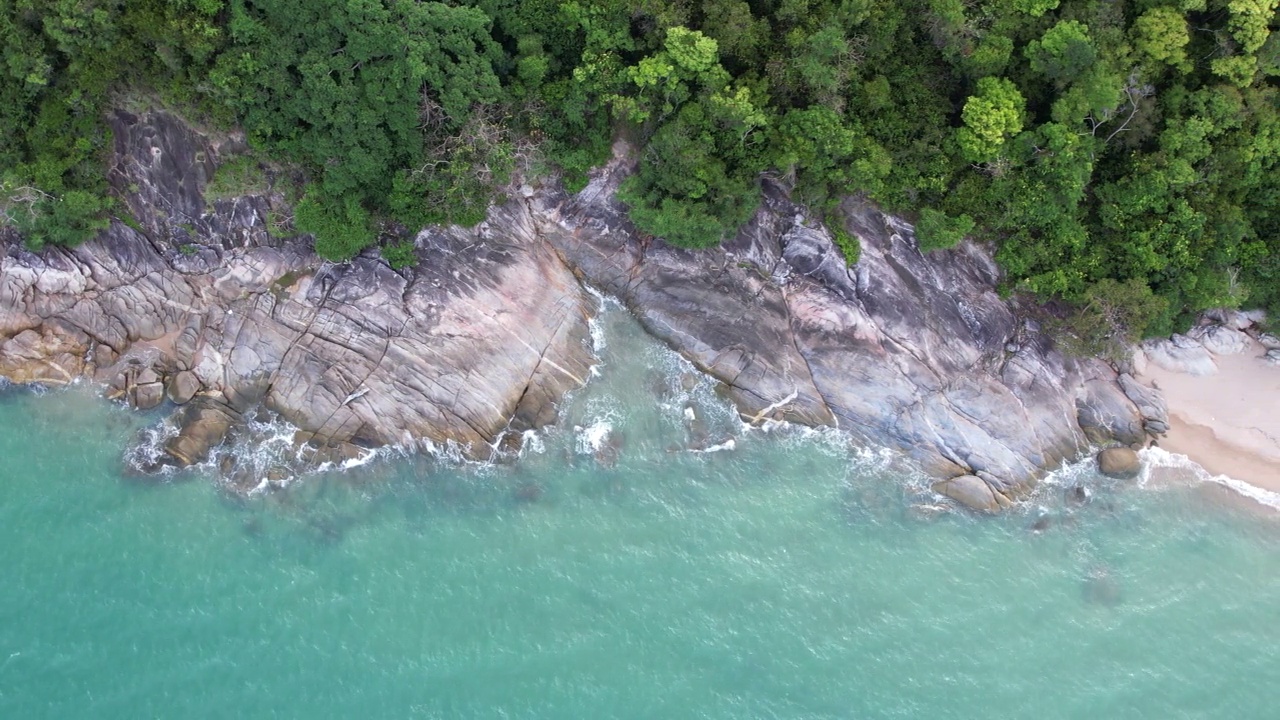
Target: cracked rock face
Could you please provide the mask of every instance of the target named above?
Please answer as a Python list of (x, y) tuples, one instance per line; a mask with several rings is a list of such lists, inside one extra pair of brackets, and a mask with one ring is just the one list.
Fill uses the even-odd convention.
[(380, 445), (424, 438), (440, 443), (455, 441), (482, 457), (505, 428), (520, 430), (554, 421), (558, 399), (587, 378), (591, 361), (588, 323), (596, 306), (554, 252), (538, 241), (527, 215), (500, 212), (483, 237), (461, 229), (433, 230), (418, 236), (420, 267), (405, 277), (371, 256), (337, 266), (315, 258), (305, 240), (278, 241), (265, 233), (266, 215), (280, 199), (264, 196), (205, 205), (200, 195), (220, 152), (235, 140), (219, 142), (197, 134), (165, 113), (115, 116), (117, 155), (113, 179), (130, 188), (129, 205), (142, 231), (118, 223), (82, 247), (31, 254), (10, 237), (0, 259), (0, 373), (18, 382), (63, 383), (85, 374), (107, 383), (140, 408), (161, 404), (167, 386), (174, 401), (201, 401), (182, 416), (182, 434), (170, 443), (170, 458), (179, 465), (199, 461), (241, 415), (263, 405), (304, 430), (316, 445)]
[[(862, 242), (861, 260), (848, 269), (826, 229), (772, 187), (755, 219), (735, 238), (719, 249), (693, 253), (638, 239), (611, 195), (628, 168), (622, 159), (605, 169), (583, 192), (572, 198), (540, 198), (543, 233), (590, 282), (622, 298), (648, 329), (725, 384), (749, 422), (778, 415), (794, 422), (837, 425), (865, 444), (898, 447), (927, 473), (946, 479), (965, 478), (946, 487), (965, 489), (949, 494), (984, 510), (1009, 504), (1047, 471), (1082, 454), (1091, 442), (1138, 442), (1146, 438), (1143, 413), (1121, 387), (1115, 370), (1099, 360), (1074, 361), (1059, 354), (1031, 323), (1021, 323), (995, 291), (999, 271), (988, 254), (971, 244), (922, 256), (910, 225), (856, 199), (845, 202), (846, 229)], [(1152, 415), (1162, 415), (1164, 405), (1142, 396)]]
[(218, 163), (244, 146), (240, 138), (202, 136), (168, 114), (114, 115), (116, 146), (112, 175), (140, 229), (118, 223), (84, 246), (32, 255), (10, 237), (0, 249), (0, 374), (18, 382), (61, 383), (87, 374), (137, 405), (178, 402), (181, 431), (167, 446), (175, 464), (196, 463), (248, 413), (265, 406), (299, 427), (315, 457), (347, 457), (361, 446), (411, 441), (458, 442), (482, 458), (505, 429), (523, 430), (555, 421), (558, 400), (590, 375), (589, 320), (597, 306), (578, 278), (622, 299), (647, 329), (724, 383), (746, 422), (780, 419), (811, 425), (837, 425), (865, 445), (896, 447), (919, 468), (945, 481), (946, 495), (988, 510), (1006, 506), (1062, 460), (1079, 457), (1090, 443), (1135, 443), (1165, 420), (1163, 403), (1101, 362), (1064, 359), (1030, 322), (1022, 322), (994, 292), (999, 271), (986, 253), (971, 244), (925, 256), (918, 251), (911, 226), (862, 202), (847, 200), (842, 215), (862, 246), (861, 262), (849, 269), (825, 228), (773, 186), (753, 221), (723, 247), (693, 254), (638, 235), (612, 195), (628, 169), (626, 158), (610, 164), (576, 197), (530, 188), (474, 229), (429, 229), (417, 236), (418, 268), (399, 274), (371, 254), (337, 266), (315, 258), (305, 237), (279, 241), (267, 232), (268, 215), (288, 213), (277, 194), (204, 202), (202, 192)]

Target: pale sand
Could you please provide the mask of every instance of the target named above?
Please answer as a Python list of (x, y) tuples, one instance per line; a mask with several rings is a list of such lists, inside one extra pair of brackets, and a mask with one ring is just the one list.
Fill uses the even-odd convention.
[(1168, 404), (1171, 432), (1157, 443), (1165, 451), (1184, 455), (1215, 475), (1225, 475), (1274, 492), (1280, 492), (1280, 367), (1273, 366), (1261, 359), (1266, 350), (1253, 341), (1243, 354), (1215, 357), (1219, 370), (1218, 374), (1200, 377), (1167, 371), (1150, 362), (1139, 379), (1162, 390)]

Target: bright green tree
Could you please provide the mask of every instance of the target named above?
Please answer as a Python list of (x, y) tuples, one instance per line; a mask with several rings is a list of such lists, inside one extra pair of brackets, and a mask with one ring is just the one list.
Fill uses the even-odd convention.
[(1184, 73), (1189, 72), (1193, 69), (1186, 55), (1186, 47), (1190, 42), (1190, 34), (1187, 21), (1181, 12), (1174, 8), (1166, 6), (1160, 6), (1151, 9), (1142, 14), (1133, 25), (1133, 41), (1137, 50), (1153, 61), (1173, 67)]
[(957, 138), (964, 156), (972, 162), (989, 162), (999, 155), (1007, 139), (1021, 131), (1025, 109), (1025, 100), (1017, 88), (1009, 79), (988, 77), (980, 80), (977, 85), (977, 92), (966, 100), (961, 116), (964, 126), (957, 131)]

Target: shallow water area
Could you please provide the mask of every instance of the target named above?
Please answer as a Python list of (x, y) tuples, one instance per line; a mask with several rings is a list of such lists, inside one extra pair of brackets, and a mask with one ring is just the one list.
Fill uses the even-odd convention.
[[(159, 420), (104, 401), (88, 386), (56, 391), (0, 390), (0, 717), (667, 718), (1274, 717), (1280, 663), (1280, 521), (1226, 502), (1207, 501), (1203, 482), (1106, 482), (1083, 464), (1062, 471), (1017, 510), (993, 519), (954, 511), (880, 453), (849, 448), (839, 434), (786, 427), (746, 430), (712, 387), (615, 307), (601, 315), (599, 376), (565, 403), (561, 424), (528, 439), (519, 462), (478, 466), (420, 453), (384, 453), (363, 467), (308, 476), (280, 491), (239, 498), (198, 473), (178, 473), (158, 482), (125, 477), (123, 455), (139, 431)], [(1079, 482), (1094, 491), (1087, 504), (1068, 501), (1066, 489)]]

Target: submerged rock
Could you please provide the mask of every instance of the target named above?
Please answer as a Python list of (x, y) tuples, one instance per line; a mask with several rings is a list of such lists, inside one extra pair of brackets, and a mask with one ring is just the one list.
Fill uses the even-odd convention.
[(521, 503), (534, 503), (541, 499), (545, 491), (544, 487), (541, 484), (534, 481), (527, 481), (520, 484), (515, 488), (514, 495), (515, 499)]
[(1119, 605), (1122, 599), (1122, 591), (1119, 583), (1109, 569), (1104, 566), (1094, 566), (1086, 577), (1082, 586), (1082, 598), (1087, 602), (1108, 607)]
[(1065, 501), (1070, 505), (1082, 505), (1086, 504), (1091, 500), (1092, 492), (1086, 487), (1082, 485), (1075, 485), (1067, 489), (1065, 496)]

